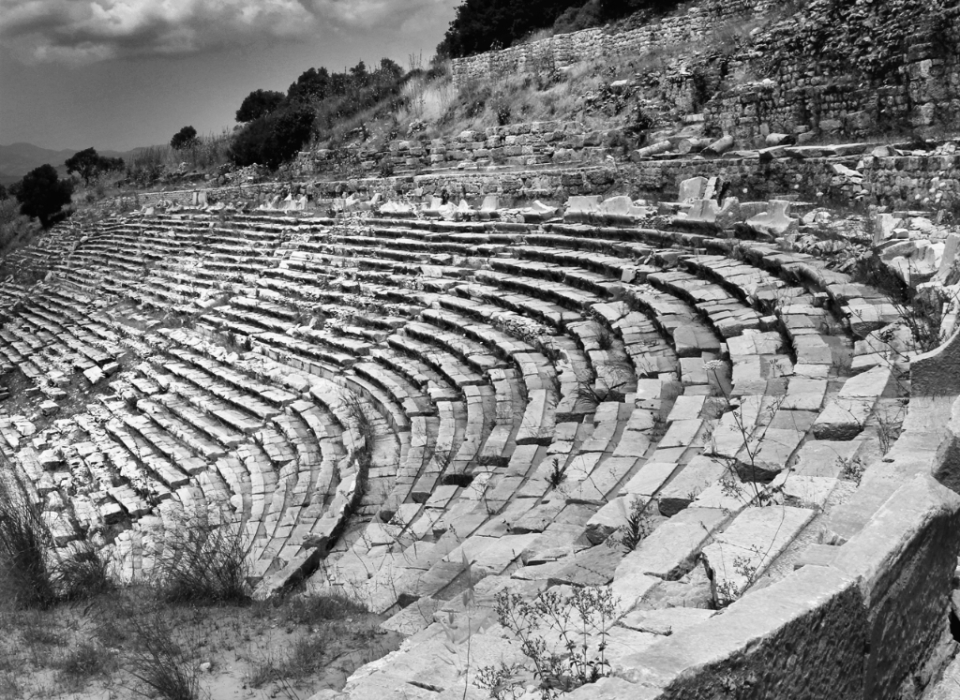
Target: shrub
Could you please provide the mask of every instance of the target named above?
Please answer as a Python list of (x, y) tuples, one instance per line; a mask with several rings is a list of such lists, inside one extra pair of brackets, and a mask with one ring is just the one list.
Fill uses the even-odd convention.
[(58, 561), (53, 576), (59, 598), (68, 601), (87, 599), (113, 591), (116, 587), (115, 583), (109, 575), (109, 562), (100, 551), (88, 545), (80, 548), (70, 556)]
[(275, 169), (284, 162), (292, 159), (310, 138), (315, 116), (312, 110), (302, 105), (295, 105), (276, 110), (250, 122), (234, 135), (229, 151), (230, 157), (236, 165), (243, 167), (257, 163)]
[(188, 656), (182, 647), (174, 640), (171, 627), (160, 612), (146, 615), (133, 615), (128, 620), (132, 627), (133, 649), (129, 654), (127, 667), (131, 675), (142, 683), (144, 687), (134, 689), (140, 696), (151, 698), (158, 695), (165, 700), (196, 700), (199, 696), (199, 661)]
[(518, 673), (527, 670), (537, 678), (542, 698), (556, 698), (583, 685), (595, 682), (610, 673), (611, 667), (605, 656), (608, 632), (616, 618), (616, 602), (608, 588), (594, 587), (574, 587), (564, 594), (555, 588), (546, 590), (531, 603), (519, 594), (506, 590), (497, 592), (495, 609), (498, 621), (520, 641), (522, 652), (533, 668), (525, 668), (521, 665), (479, 668), (475, 685), (499, 693), (495, 697), (509, 697), (506, 693), (522, 688), (523, 682), (517, 678)]
[(60, 680), (75, 685), (84, 683), (92, 678), (109, 674), (117, 667), (116, 657), (101, 645), (86, 641), (82, 641), (74, 649), (69, 652), (57, 663), (58, 673)]
[(53, 546), (52, 537), (43, 519), (39, 507), (24, 500), (14, 501), (6, 494), (0, 492), (0, 497), (5, 499), (0, 505), (0, 588), (5, 599), (11, 602), (15, 608), (47, 608), (54, 604), (57, 598), (52, 569), (47, 557)]
[(162, 600), (172, 603), (195, 603), (208, 604), (245, 602), (250, 598), (246, 580), (248, 574), (242, 530), (238, 527), (226, 526), (210, 528), (193, 523), (182, 523), (169, 551), (159, 560), (158, 591)]

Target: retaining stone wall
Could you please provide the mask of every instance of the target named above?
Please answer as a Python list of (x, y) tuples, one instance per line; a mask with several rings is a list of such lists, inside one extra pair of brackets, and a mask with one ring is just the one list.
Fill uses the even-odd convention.
[[(907, 43), (909, 48), (902, 58), (897, 76), (886, 76), (887, 84), (856, 77), (842, 66), (818, 62), (804, 57), (781, 64), (773, 74), (756, 76), (767, 80), (765, 84), (756, 83), (729, 90), (712, 99), (704, 107), (705, 124), (710, 132), (733, 135), (741, 145), (758, 143), (769, 133), (805, 134), (801, 140), (819, 135), (833, 140), (854, 139), (881, 133), (911, 133), (923, 136), (933, 136), (942, 131), (956, 131), (960, 122), (960, 51), (938, 56), (934, 46), (925, 42), (925, 33), (918, 33)], [(772, 55), (777, 48), (760, 41), (750, 47), (750, 56)], [(741, 58), (729, 67), (730, 74), (749, 70), (752, 58)], [(953, 44), (960, 47), (960, 29), (953, 27)]]
[[(808, 158), (804, 160), (780, 159), (762, 163), (757, 158), (744, 158), (648, 160), (636, 163), (563, 170), (539, 170), (486, 173), (467, 171), (381, 178), (371, 177), (319, 182), (271, 183), (206, 189), (210, 202), (263, 204), (275, 195), (308, 194), (314, 207), (325, 207), (335, 197), (354, 195), (368, 198), (378, 193), (385, 198), (405, 197), (417, 200), (446, 192), (454, 201), (461, 197), (476, 201), (488, 194), (500, 194), (502, 206), (538, 199), (562, 204), (569, 196), (597, 194), (607, 196), (620, 194), (669, 200), (676, 197), (682, 179), (719, 176), (730, 185), (729, 194), (747, 200), (760, 200), (794, 193), (807, 200), (845, 205), (876, 204), (899, 209), (955, 209), (960, 206), (960, 154), (943, 156), (917, 156)], [(160, 193), (146, 193), (109, 200), (104, 206), (152, 204), (162, 200), (190, 205), (197, 189)], [(862, 161), (863, 182), (857, 185), (836, 174), (832, 166), (838, 163), (854, 169)]]
[(618, 129), (588, 129), (583, 123), (551, 121), (491, 127), (481, 131), (465, 131), (455, 137), (422, 141), (415, 139), (392, 141), (386, 149), (350, 148), (299, 153), (296, 164), (302, 176), (332, 171), (344, 160), (351, 164), (351, 170), (371, 174), (381, 172), (385, 167), (400, 171), (478, 166), (493, 164), (524, 166), (559, 164), (600, 163), (608, 156), (623, 150), (619, 145), (623, 139)]
[(657, 48), (696, 41), (711, 35), (718, 23), (734, 18), (762, 15), (778, 4), (770, 0), (707, 0), (693, 5), (679, 14), (648, 23), (634, 29), (624, 30), (622, 24), (604, 28), (594, 28), (556, 36), (543, 40), (454, 60), (451, 65), (454, 84), (458, 85), (473, 79), (483, 80), (517, 74), (547, 72), (567, 67), (584, 60), (602, 60), (618, 62), (641, 55)]

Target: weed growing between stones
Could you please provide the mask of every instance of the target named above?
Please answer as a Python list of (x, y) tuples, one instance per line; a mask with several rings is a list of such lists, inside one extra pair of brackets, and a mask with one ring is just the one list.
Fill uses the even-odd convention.
[(548, 482), (551, 488), (556, 489), (566, 480), (566, 464), (561, 462), (559, 458), (554, 457), (551, 462), (551, 470), (548, 476)]
[(635, 496), (630, 505), (630, 509), (626, 516), (625, 524), (619, 528), (613, 537), (606, 541), (622, 546), (627, 552), (634, 551), (640, 544), (653, 530), (649, 514), (645, 511), (654, 499), (644, 500)]
[[(715, 585), (715, 600), (718, 606), (722, 608), (727, 606), (739, 599), (747, 589), (755, 583), (759, 575), (758, 567), (753, 562), (750, 556), (744, 555), (735, 555), (733, 562), (734, 572), (743, 579), (743, 584), (738, 584), (731, 578), (727, 578)], [(749, 548), (753, 554), (766, 556), (761, 547), (754, 545)]]
[(477, 687), (490, 691), (490, 697), (497, 699), (515, 697), (524, 685), (522, 675), (532, 674), (538, 682), (543, 700), (550, 700), (609, 674), (611, 669), (605, 655), (608, 633), (616, 618), (617, 602), (607, 587), (572, 587), (569, 593), (562, 593), (555, 588), (545, 591), (531, 603), (521, 595), (505, 590), (496, 595), (495, 611), (500, 624), (512, 632), (521, 643), (521, 651), (530, 662), (526, 665), (510, 665), (490, 666), (480, 669), (474, 682)]
[(866, 470), (866, 467), (858, 456), (847, 460), (839, 460), (841, 467), (840, 478), (854, 482), (859, 487), (863, 476)]
[[(716, 456), (720, 461), (726, 463), (726, 469), (721, 479), (721, 487), (724, 496), (737, 499), (744, 503), (759, 506), (768, 506), (776, 503), (776, 492), (768, 489), (761, 479), (763, 475), (757, 464), (757, 458), (760, 448), (760, 440), (752, 443), (752, 436), (756, 427), (770, 422), (785, 400), (786, 396), (780, 396), (764, 409), (768, 415), (757, 415), (756, 426), (747, 426), (744, 421), (741, 407), (737, 406), (730, 411), (736, 430), (740, 437), (741, 446), (733, 457)], [(714, 383), (719, 389), (729, 407), (733, 402), (731, 395), (723, 387), (715, 367), (707, 366), (707, 373), (714, 375)]]

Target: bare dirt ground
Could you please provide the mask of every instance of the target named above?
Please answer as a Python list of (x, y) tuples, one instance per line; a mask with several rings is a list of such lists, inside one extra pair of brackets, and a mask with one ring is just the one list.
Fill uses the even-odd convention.
[[(130, 589), (73, 605), (64, 604), (45, 611), (0, 611), (0, 698), (7, 700), (49, 699), (66, 700), (118, 700), (135, 697), (176, 697), (142, 680), (164, 681), (163, 672), (178, 674), (188, 683), (195, 682), (197, 697), (218, 700), (276, 698), (304, 700), (323, 688), (340, 690), (354, 669), (399, 647), (400, 636), (378, 629), (379, 619), (343, 600), (296, 597), (277, 603), (256, 603), (244, 606), (193, 607), (159, 603), (145, 590)], [(171, 688), (178, 682), (175, 677), (166, 679)]]

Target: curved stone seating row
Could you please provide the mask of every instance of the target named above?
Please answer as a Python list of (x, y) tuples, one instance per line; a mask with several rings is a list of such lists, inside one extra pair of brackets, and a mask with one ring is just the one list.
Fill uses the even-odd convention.
[[(778, 535), (771, 542), (770, 552), (781, 551), (792, 538), (812, 516), (812, 510), (802, 509), (796, 509), (796, 518), (785, 528), (781, 528), (782, 536)], [(761, 509), (751, 508), (743, 518), (737, 521), (728, 528), (729, 534), (726, 543), (729, 547), (735, 547), (739, 530), (751, 530), (750, 519), (760, 517), (762, 522), (764, 515), (757, 516)], [(816, 396), (816, 389), (812, 391), (800, 391), (795, 395), (799, 402), (795, 406), (806, 405), (811, 405), (807, 397), (811, 395)], [(691, 520), (691, 530), (703, 530), (702, 514), (698, 514), (695, 526)], [(756, 565), (765, 565), (769, 563), (762, 556)], [(682, 523), (677, 523), (680, 528), (677, 532), (682, 532)], [(800, 389), (808, 389), (801, 383)], [(720, 540), (722, 546), (725, 540)], [(423, 606), (418, 606), (420, 612)], [(429, 614), (426, 621), (429, 622)]]
[[(111, 425), (150, 447), (152, 464), (189, 447), (193, 455), (212, 445), (201, 469), (176, 486), (135, 531), (143, 546), (136, 569), (146, 565), (176, 513), (211, 512), (209, 505), (239, 497), (238, 518), (249, 538), (264, 594), (319, 563), (319, 549), (303, 545), (302, 536), (322, 533), (333, 548), (311, 586), (338, 586), (395, 615), (386, 625), (409, 632), (437, 633), (433, 613), (469, 616), (454, 596), (474, 573), (485, 575), (483, 591), (511, 585), (530, 591), (552, 585), (611, 584), (625, 606), (663, 607), (667, 600), (725, 604), (751, 582), (738, 579), (732, 552), (751, 557), (748, 566), (762, 575), (779, 555), (792, 557), (797, 535), (833, 513), (827, 499), (839, 476), (813, 469), (834, 446), (820, 426), (835, 425), (830, 413), (855, 408), (863, 424), (889, 387), (878, 372), (841, 383), (837, 369), (828, 379), (794, 374), (780, 334), (799, 313), (776, 298), (769, 308), (733, 289), (736, 272), (722, 281), (681, 248), (694, 238), (624, 231), (577, 240), (578, 228), (517, 229), (495, 241), (452, 237), (498, 235), (495, 229), (412, 225), (406, 221), (397, 226), (427, 233), (423, 237), (332, 233), (351, 250), (326, 252), (318, 267), (337, 261), (370, 277), (336, 288), (339, 272), (315, 278), (322, 298), (342, 309), (367, 296), (406, 305), (396, 324), (349, 347), (345, 340), (359, 335), (316, 330), (288, 336), (302, 277), (278, 288), (266, 286), (288, 251), (302, 245), (295, 236), (280, 242), (256, 283), (271, 295), (230, 294), (230, 314), (207, 313), (203, 323), (226, 318), (253, 339), (252, 351), (210, 362), (207, 347), (178, 342), (171, 331), (131, 335), (130, 345), (142, 344), (149, 360), (129, 382), (139, 405), (163, 407), (131, 425), (115, 413)], [(324, 397), (312, 380), (275, 404), (263, 396), (280, 378), (265, 381), (251, 363), (299, 377), (338, 381), (376, 408), (370, 417), (386, 440), (367, 469), (375, 480), (347, 527), (314, 529), (301, 489), (323, 482), (315, 451), (298, 449), (298, 420), (287, 421), (307, 390), (314, 407)], [(585, 377), (597, 389), (603, 370), (631, 359), (626, 389), (566, 413), (560, 404)], [(648, 503), (651, 533), (633, 553), (607, 545), (637, 500)], [(270, 334), (297, 342), (298, 353), (339, 342), (340, 364), (319, 357), (300, 367), (266, 351)], [(441, 254), (442, 276), (431, 278), (413, 262)], [(349, 500), (334, 496), (318, 519), (329, 523)], [(467, 259), (485, 245), (491, 269), (476, 269)], [(340, 437), (348, 476), (356, 438)], [(639, 643), (644, 633), (624, 627), (618, 644)], [(442, 479), (443, 454), (465, 478)], [(432, 252), (432, 235), (449, 235), (448, 252)], [(361, 259), (391, 259), (391, 266), (351, 264), (353, 252)], [(220, 413), (235, 424), (219, 432), (209, 416)], [(783, 527), (769, 528), (769, 513), (783, 511)], [(104, 407), (123, 415), (127, 403), (110, 400)], [(150, 397), (135, 385), (163, 384)], [(174, 431), (174, 417), (195, 430)], [(782, 467), (792, 461), (800, 466), (785, 477)], [(417, 603), (401, 610), (397, 599)], [(314, 226), (307, 237), (326, 236)], [(701, 551), (709, 569), (697, 565)]]
[[(167, 428), (172, 427), (170, 421), (171, 414), (166, 415), (166, 423), (162, 420), (158, 423), (143, 416), (130, 417), (126, 416), (108, 425), (114, 438), (123, 444), (141, 460), (153, 467), (151, 475), (162, 474), (160, 478), (154, 478), (154, 482), (162, 489), (167, 489), (163, 495), (168, 498), (175, 494), (177, 498), (188, 498), (191, 490), (184, 490), (183, 475), (175, 472), (166, 458), (197, 465), (196, 459), (184, 454), (178, 443), (165, 439), (162, 431), (158, 431), (156, 427)], [(290, 464), (289, 456), (275, 450), (271, 453), (270, 446), (274, 444), (273, 437), (267, 430), (262, 430), (254, 436), (262, 442), (267, 455), (275, 465), (286, 458), (286, 465)], [(267, 515), (279, 520), (279, 515), (287, 511), (288, 500), (274, 497), (271, 502), (273, 512), (267, 510)], [(218, 375), (232, 381), (235, 385), (239, 382), (238, 377), (221, 367), (214, 368)], [(261, 463), (264, 455), (248, 454), (241, 460), (244, 465)], [(190, 357), (175, 349), (172, 354), (179, 359), (202, 363), (202, 358)], [(193, 435), (192, 446), (203, 448), (204, 442)], [(285, 396), (272, 396), (273, 400), (281, 403), (289, 398)], [(268, 391), (260, 390), (260, 398), (271, 398)], [(196, 381), (196, 376), (184, 371), (182, 374)], [(207, 456), (211, 457), (216, 456), (216, 450), (211, 451), (207, 449)], [(183, 439), (186, 432), (180, 429), (178, 436)], [(261, 418), (267, 415), (264, 410), (260, 410)], [(113, 408), (117, 410), (121, 404), (113, 404)], [(191, 498), (192, 503), (198, 503), (197, 498)], [(151, 409), (152, 415), (157, 413), (156, 409)], [(267, 472), (261, 471), (261, 476), (266, 476)], [(130, 515), (135, 515), (140, 511), (133, 511)], [(262, 526), (256, 530), (262, 534)], [(253, 490), (253, 495), (257, 495), (257, 491)], [(255, 534), (251, 527), (251, 535)], [(219, 437), (224, 438), (221, 432)], [(167, 484), (173, 487), (172, 491)], [(207, 440), (208, 447), (211, 443)]]

